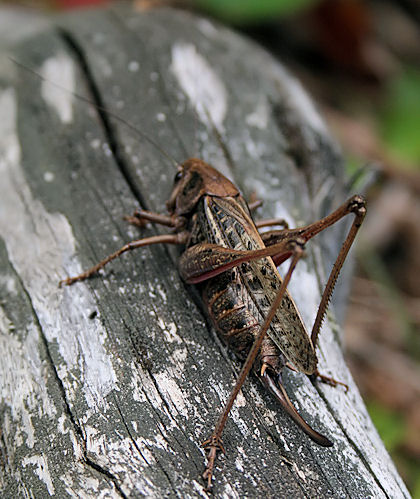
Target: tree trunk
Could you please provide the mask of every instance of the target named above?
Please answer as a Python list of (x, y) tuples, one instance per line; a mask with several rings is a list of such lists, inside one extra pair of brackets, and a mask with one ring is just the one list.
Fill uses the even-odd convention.
[[(130, 240), (167, 231), (151, 226), (139, 232), (122, 219), (138, 206), (163, 213), (175, 173), (174, 162), (198, 155), (234, 180), (248, 198), (253, 191), (264, 203), (260, 217), (283, 216), (293, 227), (313, 221), (346, 199), (340, 154), (315, 109), (297, 81), (261, 48), (225, 28), (185, 12), (166, 9), (135, 12), (125, 5), (112, 8), (64, 16), (8, 51), (14, 59), (39, 73), (40, 77), (8, 60), (0, 66), (1, 77), (0, 286), (0, 492), (3, 497), (184, 497), (207, 496), (201, 476), (206, 458), (200, 443), (208, 437), (233, 384), (239, 365), (218, 341), (197, 304), (193, 290), (182, 282), (177, 271), (177, 251), (164, 246), (145, 248), (126, 255), (106, 267), (100, 276), (59, 290), (58, 281), (92, 265)], [(320, 370), (350, 385), (349, 391), (311, 383), (306, 376), (289, 371), (285, 384), (300, 413), (313, 427), (334, 441), (333, 448), (320, 448), (301, 432), (252, 376), (245, 385), (224, 432), (225, 455), (217, 458), (214, 486), (215, 497), (409, 497), (368, 415), (357, 389), (345, 365), (339, 343), (339, 328), (331, 312), (322, 330), (319, 350)], [(290, 287), (309, 330), (314, 318), (324, 276), (342, 241), (345, 228), (341, 225), (309, 245), (307, 259), (299, 264)]]

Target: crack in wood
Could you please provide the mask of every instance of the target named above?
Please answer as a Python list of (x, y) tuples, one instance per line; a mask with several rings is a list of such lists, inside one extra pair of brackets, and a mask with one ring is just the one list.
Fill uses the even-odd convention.
[[(128, 186), (142, 207), (149, 209), (145, 200), (140, 190), (136, 185), (131, 176), (126, 164), (120, 151), (119, 141), (115, 135), (109, 116), (113, 114), (112, 110), (107, 110), (99, 89), (96, 83), (82, 48), (77, 42), (70, 32), (61, 27), (58, 31), (61, 37), (73, 54), (78, 62), (81, 70), (85, 77), (89, 89), (92, 96), (92, 100), (91, 105), (96, 109), (106, 137), (116, 163), (126, 181)], [(128, 128), (132, 128), (129, 123), (125, 123)], [(82, 96), (75, 96), (79, 98)]]
[(86, 464), (97, 472), (109, 479), (113, 484), (115, 488), (119, 494), (123, 499), (128, 499), (128, 497), (123, 491), (120, 486), (116, 477), (110, 472), (89, 458), (85, 456), (85, 462)]
[[(121, 419), (129, 437), (138, 453), (145, 462), (148, 462), (146, 458), (137, 444), (137, 443), (131, 432), (122, 412), (119, 404), (114, 394), (114, 399), (117, 410), (120, 415)], [(172, 489), (176, 489), (175, 483), (171, 479), (169, 474), (165, 468), (162, 464), (159, 458), (153, 452), (149, 447), (148, 449), (153, 456), (156, 462), (163, 473), (166, 477)]]

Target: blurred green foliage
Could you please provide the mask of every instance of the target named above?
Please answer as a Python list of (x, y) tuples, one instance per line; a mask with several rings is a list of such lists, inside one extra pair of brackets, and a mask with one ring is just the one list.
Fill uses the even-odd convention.
[(312, 5), (318, 2), (318, 0), (195, 0), (196, 5), (209, 13), (228, 22), (236, 24), (249, 23), (253, 24), (258, 22), (270, 20), (276, 17), (293, 14), (304, 8)]
[(399, 412), (393, 411), (376, 401), (372, 400), (367, 402), (368, 411), (375, 425), (389, 452), (394, 452), (399, 445), (404, 441), (406, 434), (406, 424), (403, 415)]
[(386, 93), (381, 120), (381, 126), (384, 139), (391, 152), (398, 158), (406, 162), (419, 165), (420, 163), (420, 142), (419, 138), (420, 132), (420, 70), (412, 68), (407, 68), (399, 77), (391, 82)]
[(392, 277), (385, 263), (379, 254), (375, 251), (371, 249), (365, 249), (359, 256), (361, 265), (366, 274), (375, 282), (379, 293), (382, 298), (399, 329), (403, 334), (406, 345), (407, 352), (414, 358), (420, 359), (420, 339), (417, 330), (414, 325), (414, 322), (407, 309), (403, 296), (396, 283)]
[(420, 478), (418, 464), (417, 460), (408, 456), (404, 449), (404, 443), (410, 438), (407, 432), (407, 423), (401, 411), (397, 410), (393, 410), (386, 406), (375, 400), (369, 400), (365, 402), (373, 422), (392, 457), (409, 488), (412, 494), (413, 499), (420, 499)]
[(420, 476), (418, 468), (417, 467), (415, 472), (417, 476), (414, 483), (413, 488), (413, 499), (420, 499)]

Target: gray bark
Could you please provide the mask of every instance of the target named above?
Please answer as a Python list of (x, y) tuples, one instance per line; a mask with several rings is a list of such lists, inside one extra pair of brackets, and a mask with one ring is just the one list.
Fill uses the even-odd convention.
[[(205, 455), (199, 444), (207, 438), (235, 380), (238, 364), (220, 345), (197, 305), (195, 296), (177, 275), (177, 251), (157, 246), (127, 254), (106, 268), (100, 277), (59, 290), (58, 279), (76, 274), (132, 239), (166, 231), (158, 227), (148, 227), (140, 233), (122, 220), (138, 206), (163, 213), (176, 169), (159, 148), (180, 161), (194, 155), (205, 159), (235, 181), (248, 197), (253, 190), (264, 202), (261, 217), (284, 216), (292, 227), (314, 221), (346, 198), (339, 153), (324, 124), (298, 82), (262, 49), (228, 30), (202, 18), (168, 9), (137, 12), (123, 6), (55, 19), (49, 27), (9, 50), (12, 57), (47, 78), (47, 82), (5, 59), (1, 59), (0, 128), (0, 261), (0, 493), (5, 497), (207, 497), (202, 479)], [(319, 353), (321, 371), (349, 384), (349, 391), (311, 383), (304, 375), (291, 372), (286, 376), (287, 388), (301, 415), (336, 444), (329, 450), (310, 442), (252, 377), (248, 380), (227, 424), (223, 441), (228, 455), (218, 457), (214, 487), (215, 497), (408, 497), (407, 491), (370, 420), (357, 389), (345, 365), (339, 343), (339, 328), (331, 311), (322, 332)], [(290, 288), (309, 330), (315, 314), (326, 269), (341, 244), (344, 228), (339, 227), (312, 244), (307, 259), (299, 265)], [(127, 125), (70, 94), (79, 93), (127, 121)]]

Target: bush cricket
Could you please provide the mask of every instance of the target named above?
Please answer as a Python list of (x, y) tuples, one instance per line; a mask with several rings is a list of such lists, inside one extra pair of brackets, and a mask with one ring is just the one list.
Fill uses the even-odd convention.
[[(179, 270), (184, 282), (200, 286), (204, 304), (220, 336), (244, 362), (236, 383), (209, 439), (202, 444), (208, 451), (208, 462), (203, 477), (207, 482), (207, 488), (211, 489), (213, 472), (217, 451), (224, 451), (221, 436), (232, 406), (248, 374), (253, 367), (258, 377), (291, 417), (313, 441), (322, 446), (333, 446), (332, 442), (309, 426), (298, 413), (290, 400), (282, 383), (281, 372), (284, 367), (289, 367), (334, 385), (338, 383), (320, 374), (317, 369), (316, 344), (319, 331), (340, 270), (366, 213), (365, 200), (359, 195), (354, 196), (325, 218), (302, 228), (273, 230), (260, 234), (257, 228), (280, 223), (275, 220), (253, 223), (250, 209), (236, 186), (215, 169), (200, 159), (190, 159), (178, 166), (173, 189), (167, 204), (168, 215), (139, 210), (127, 220), (141, 227), (147, 221), (167, 226), (172, 229), (170, 233), (136, 240), (130, 242), (82, 274), (64, 279), (59, 283), (69, 285), (88, 278), (125, 252), (148, 245), (161, 243), (179, 245), (185, 248), (179, 259)], [(350, 213), (356, 216), (343, 244), (324, 290), (310, 337), (307, 333), (295, 304), (286, 289), (298, 260), (302, 257), (305, 243), (314, 236)], [(279, 276), (276, 266), (290, 258), (291, 262), (283, 281)]]
[[(124, 253), (147, 245), (163, 243), (177, 245), (183, 248), (179, 261), (179, 271), (183, 280), (200, 288), (204, 306), (220, 337), (244, 362), (234, 387), (209, 439), (202, 444), (208, 451), (208, 461), (203, 476), (210, 490), (217, 451), (224, 451), (221, 438), (230, 410), (251, 368), (266, 388), (271, 392), (286, 412), (313, 441), (322, 446), (333, 446), (332, 442), (309, 426), (296, 410), (289, 398), (282, 382), (282, 369), (288, 367), (335, 386), (338, 382), (319, 373), (315, 351), (318, 335), (337, 279), (346, 257), (366, 214), (366, 203), (360, 195), (353, 196), (329, 215), (309, 225), (293, 229), (286, 228), (260, 233), (258, 228), (281, 225), (281, 220), (253, 221), (252, 210), (258, 203), (247, 204), (237, 187), (213, 167), (201, 160), (193, 158), (179, 164), (152, 139), (109, 110), (77, 94), (69, 92), (75, 97), (90, 104), (120, 121), (149, 142), (162, 154), (176, 164), (177, 168), (172, 192), (166, 204), (168, 214), (139, 210), (125, 219), (141, 228), (147, 222), (164, 225), (172, 229), (169, 233), (131, 241), (82, 274), (64, 279), (59, 283), (68, 285), (89, 278), (107, 264)], [(312, 331), (308, 334), (294, 302), (286, 289), (296, 265), (303, 254), (306, 242), (347, 215), (352, 213), (355, 217), (331, 271), (320, 302)], [(284, 279), (280, 278), (277, 266), (289, 259), (290, 263)], [(19, 66), (43, 79), (39, 74), (13, 60)]]

